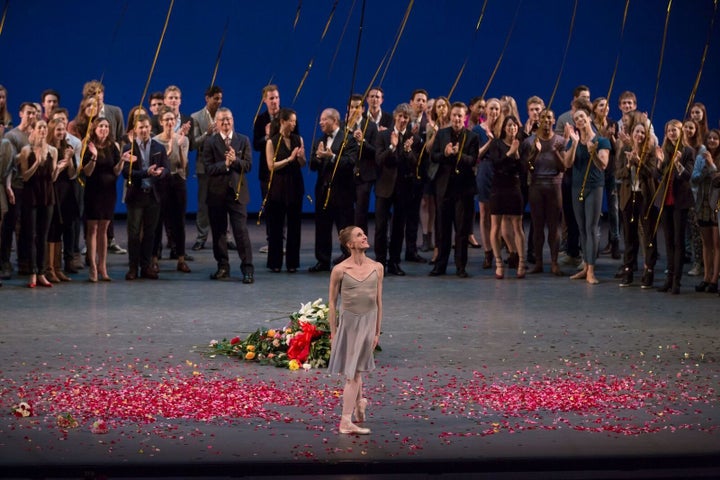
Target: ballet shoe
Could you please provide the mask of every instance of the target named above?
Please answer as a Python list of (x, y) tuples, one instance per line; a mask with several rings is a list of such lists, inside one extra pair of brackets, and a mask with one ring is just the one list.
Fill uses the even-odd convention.
[(358, 403), (356, 407), (356, 421), (360, 423), (360, 422), (364, 422), (366, 418), (366, 410), (368, 402), (367, 398), (362, 398)]
[(360, 427), (352, 423), (348, 423), (350, 424), (343, 426), (342, 423), (339, 427), (339, 433), (343, 434), (366, 435), (371, 433), (371, 429), (367, 428)]

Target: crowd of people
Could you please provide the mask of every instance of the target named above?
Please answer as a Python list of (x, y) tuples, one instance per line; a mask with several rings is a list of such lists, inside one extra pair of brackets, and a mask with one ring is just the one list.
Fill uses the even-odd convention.
[[(118, 194), (127, 206), (128, 269), (125, 280), (158, 279), (164, 232), (178, 272), (191, 273), (185, 239), (189, 153), (195, 151), (198, 194), (193, 251), (204, 249), (210, 233), (217, 270), (210, 277), (218, 281), (231, 277), (229, 251), (239, 252), (242, 283), (255, 282), (253, 254), (247, 227), (250, 172), (258, 172), (267, 242), (260, 250), (271, 273), (299, 271), (305, 165), (317, 175), (314, 194), (315, 264), (308, 269), (311, 273), (328, 271), (351, 255), (342, 244), (334, 256), (334, 233), (354, 224), (369, 236), (370, 198), (375, 199), (372, 251), (387, 275), (404, 276), (402, 262), (430, 263), (429, 276), (447, 275), (451, 252), (457, 277), (468, 278), (468, 248), (484, 249), (482, 269), (493, 269), (497, 280), (545, 272), (562, 277), (563, 266), (572, 268), (570, 278), (597, 285), (596, 263), (599, 255), (609, 255), (620, 262), (615, 276), (620, 286), (632, 285), (637, 274), (642, 288), (655, 288), (658, 232), (664, 232), (666, 271), (658, 290), (679, 294), (685, 266), (690, 263), (689, 274), (701, 277), (694, 290), (716, 293), (720, 261), (720, 240), (718, 235), (720, 131), (709, 127), (705, 105), (695, 102), (685, 119), (666, 122), (660, 140), (647, 116), (639, 111), (635, 94), (626, 90), (619, 97), (620, 120), (611, 120), (609, 98), (592, 98), (588, 86), (575, 88), (570, 110), (557, 115), (538, 96), (529, 97), (524, 123), (514, 97), (473, 98), (466, 104), (443, 97), (431, 98), (425, 89), (412, 91), (407, 102), (386, 110), (381, 86), (350, 97), (344, 116), (336, 108), (324, 108), (319, 118), (320, 138), (307, 148), (298, 128), (298, 113), (281, 107), (278, 86), (268, 85), (261, 91), (265, 108), (254, 120), (252, 139), (235, 130), (232, 110), (222, 106), (222, 88), (213, 85), (205, 91), (205, 107), (189, 116), (181, 113), (182, 95), (177, 85), (151, 95), (148, 108), (137, 106), (129, 111), (126, 125), (120, 108), (105, 103), (104, 86), (96, 80), (84, 84), (81, 104), (72, 120), (56, 90), (43, 91), (39, 103), (22, 102), (16, 127), (7, 107), (7, 90), (0, 85), (0, 163), (2, 227), (0, 238), (0, 273), (5, 280), (16, 272), (9, 256), (16, 241), (17, 273), (28, 276), (28, 287), (50, 287), (87, 266), (89, 282), (112, 281), (107, 268), (107, 252), (125, 252), (114, 240), (113, 215)], [(602, 206), (607, 205), (608, 237), (604, 249), (599, 235)], [(524, 232), (523, 217), (529, 206), (529, 233)], [(258, 152), (259, 163), (253, 171), (252, 150)], [(473, 234), (477, 210), (479, 241)], [(121, 193), (117, 188), (119, 175), (125, 179)]]

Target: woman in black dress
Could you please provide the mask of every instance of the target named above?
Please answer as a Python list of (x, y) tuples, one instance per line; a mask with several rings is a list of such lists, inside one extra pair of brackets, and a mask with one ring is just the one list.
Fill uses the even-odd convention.
[(64, 119), (54, 119), (49, 122), (47, 139), (48, 143), (57, 149), (59, 158), (57, 164), (58, 173), (54, 185), (56, 204), (53, 215), (48, 236), (48, 244), (46, 276), (53, 283), (71, 280), (64, 273), (61, 267), (63, 241), (66, 250), (72, 251), (74, 243), (74, 228), (75, 222), (79, 217), (79, 210), (74, 191), (74, 184), (77, 171), (74, 159), (74, 150), (66, 141), (67, 136), (66, 123)]
[(47, 143), (47, 123), (43, 120), (38, 120), (32, 128), (29, 137), (29, 145), (24, 146), (21, 151), (19, 160), (22, 179), (24, 183), (22, 205), (21, 228), (25, 230), (24, 238), (31, 239), (30, 246), (30, 265), (31, 275), (27, 286), (32, 289), (37, 285), (45, 287), (52, 287), (51, 283), (46, 278), (42, 269), (44, 265), (46, 244), (53, 208), (55, 202), (53, 183), (57, 175), (56, 168), (58, 154), (57, 149)]
[(102, 280), (107, 281), (111, 280), (108, 274), (106, 261), (107, 255), (107, 228), (114, 214), (116, 199), (116, 180), (122, 168), (120, 153), (112, 137), (108, 120), (102, 117), (96, 119), (92, 122), (89, 141), (82, 160), (82, 169), (86, 179), (84, 202), (84, 209), (87, 226), (86, 234), (87, 256), (89, 263), (89, 282), (98, 282), (98, 274)]
[(283, 228), (287, 220), (286, 267), (288, 272), (295, 273), (299, 265), (301, 234), (301, 223), (302, 203), (304, 195), (304, 183), (301, 170), (306, 162), (303, 138), (293, 132), (297, 122), (295, 111), (288, 109), (281, 109), (276, 120), (272, 121), (270, 135), (266, 145), (266, 155), (268, 167), (271, 173), (265, 207), (268, 230), (268, 246), (267, 267), (273, 272), (280, 272), (283, 261)]
[(524, 204), (520, 187), (520, 176), (522, 165), (520, 158), (518, 133), (521, 125), (515, 116), (507, 116), (503, 121), (500, 136), (492, 141), (487, 154), (487, 160), (491, 162), (493, 169), (492, 183), (490, 199), (491, 229), (490, 237), (496, 264), (496, 278), (500, 279), (504, 277), (504, 268), (501, 253), (501, 229), (503, 238), (514, 240), (514, 245), (507, 245), (510, 251), (515, 250), (519, 256), (517, 271), (517, 278), (524, 278), (526, 273), (526, 266), (524, 257), (525, 247), (525, 238), (522, 222), (523, 206)]

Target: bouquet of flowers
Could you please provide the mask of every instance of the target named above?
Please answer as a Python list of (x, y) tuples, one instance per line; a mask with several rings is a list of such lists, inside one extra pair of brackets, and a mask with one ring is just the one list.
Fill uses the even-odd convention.
[(218, 354), (237, 357), (242, 359), (294, 370), (327, 367), (330, 355), (331, 342), (328, 318), (328, 306), (319, 299), (302, 305), (299, 310), (289, 315), (290, 322), (282, 328), (260, 328), (243, 339), (237, 336), (230, 339), (211, 340), (209, 355), (214, 356)]

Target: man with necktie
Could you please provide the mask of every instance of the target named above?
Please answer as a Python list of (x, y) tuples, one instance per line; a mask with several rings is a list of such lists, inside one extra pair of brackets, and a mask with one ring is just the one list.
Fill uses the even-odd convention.
[(341, 129), (339, 112), (335, 109), (327, 108), (321, 114), (319, 123), (324, 136), (313, 145), (309, 169), (318, 173), (315, 190), (315, 255), (318, 263), (309, 268), (310, 272), (330, 271), (332, 248), (332, 228), (334, 223), (338, 232), (343, 228), (352, 224), (354, 220), (354, 203), (355, 197), (354, 170), (358, 146), (354, 138)]
[(170, 176), (170, 169), (165, 147), (157, 141), (151, 139), (151, 123), (148, 115), (141, 115), (137, 117), (134, 131), (135, 137), (133, 144), (124, 146), (123, 177), (128, 180), (125, 200), (127, 207), (127, 225), (129, 264), (126, 280), (136, 280), (139, 267), (141, 278), (158, 279), (158, 274), (150, 267), (156, 229), (160, 216), (160, 203), (162, 195), (162, 182)]
[(250, 201), (246, 175), (252, 168), (252, 157), (249, 138), (234, 131), (233, 113), (228, 108), (222, 107), (216, 112), (215, 119), (217, 132), (205, 141), (202, 154), (208, 181), (207, 203), (213, 243), (213, 253), (219, 269), (210, 278), (218, 280), (230, 278), (230, 271), (227, 240), (228, 217), (241, 261), (242, 281), (246, 284), (254, 283), (254, 267), (252, 261), (252, 250), (247, 225), (247, 205)]

